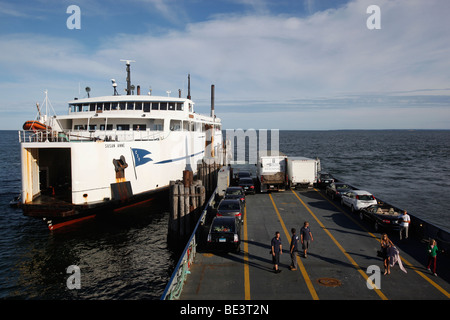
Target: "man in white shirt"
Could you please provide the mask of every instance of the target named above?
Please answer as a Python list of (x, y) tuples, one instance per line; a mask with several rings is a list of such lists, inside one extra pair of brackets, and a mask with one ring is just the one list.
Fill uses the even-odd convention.
[(409, 238), (408, 237), (408, 230), (410, 222), (410, 216), (408, 215), (406, 209), (403, 213), (402, 217), (400, 218), (401, 222), (400, 227), (401, 225), (400, 232), (400, 240), (402, 240), (403, 229), (405, 232), (405, 239)]

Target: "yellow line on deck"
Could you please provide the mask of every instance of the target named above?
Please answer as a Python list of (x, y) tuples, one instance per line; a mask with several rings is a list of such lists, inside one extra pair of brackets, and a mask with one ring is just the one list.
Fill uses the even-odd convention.
[(375, 286), (368, 276), (345, 250), (340, 244), (326, 228), (323, 224), (310, 209), (298, 195), (292, 190), (291, 189), (292, 192), (297, 198), (301, 203), (313, 217), (322, 228), (332, 240), (341, 251), (351, 263), (363, 277), (367, 282), (371, 284), (377, 294), (384, 300), (388, 300), (386, 296), (382, 293), (380, 289)]
[[(303, 276), (307, 286), (314, 300), (319, 300), (319, 298), (315, 290), (303, 264), (299, 257), (297, 255), (297, 262), (300, 268), (300, 270)], [(269, 196), (279, 219), (282, 227), (284, 231), (287, 238), (290, 239), (290, 235), (284, 223), (271, 195), (270, 193)]]
[[(448, 298), (450, 298), (450, 293), (449, 293), (422, 272), (415, 267), (408, 261), (405, 258), (401, 257), (401, 260), (418, 274), (422, 277)], [(380, 239), (370, 232), (363, 226), (357, 221), (356, 221), (334, 203), (332, 202), (316, 189), (313, 189), (331, 204), (341, 212), (343, 213), (352, 220), (362, 229), (365, 231), (379, 242), (380, 242)]]
[(249, 255), (248, 248), (248, 241), (247, 220), (247, 215), (246, 206), (244, 209), (244, 278), (245, 296), (245, 300), (250, 300), (250, 279), (249, 274), (248, 255)]

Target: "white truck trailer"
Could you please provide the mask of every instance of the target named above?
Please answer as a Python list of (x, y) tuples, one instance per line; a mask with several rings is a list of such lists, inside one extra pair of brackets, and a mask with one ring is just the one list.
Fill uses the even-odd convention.
[(289, 157), (287, 160), (287, 166), (288, 178), (289, 186), (294, 188), (301, 187), (305, 188), (309, 187), (313, 187), (317, 180), (320, 169), (320, 159), (312, 159), (304, 157)]
[(259, 154), (257, 166), (257, 178), (260, 185), (260, 192), (266, 192), (269, 190), (275, 190), (280, 191), (285, 190), (287, 182), (287, 169), (286, 164), (287, 156), (280, 152), (276, 151), (268, 151), (264, 152), (260, 152)]

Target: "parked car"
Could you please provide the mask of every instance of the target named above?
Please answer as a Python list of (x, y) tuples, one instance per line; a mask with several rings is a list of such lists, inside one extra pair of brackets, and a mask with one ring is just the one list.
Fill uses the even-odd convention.
[(247, 194), (255, 194), (255, 187), (252, 178), (241, 178), (239, 181), (239, 186), (243, 188), (244, 192)]
[(401, 218), (402, 214), (389, 205), (385, 204), (379, 204), (375, 205), (372, 205), (368, 207), (360, 209), (360, 219), (362, 220), (366, 219), (372, 223), (376, 232), (377, 232), (381, 229), (393, 231), (398, 231), (400, 228), (400, 223), (399, 219)]
[(373, 195), (367, 191), (361, 190), (351, 190), (353, 191), (348, 191), (341, 194), (341, 204), (350, 207), (351, 211), (354, 212), (361, 210), (362, 208), (377, 204), (377, 201)]
[(245, 178), (251, 178), (251, 176), (250, 172), (246, 171), (240, 171), (237, 173), (237, 177), (238, 179)]
[(233, 251), (238, 252), (240, 251), (241, 233), (241, 225), (238, 220), (238, 219), (232, 216), (221, 216), (213, 218), (211, 225), (207, 238), (207, 244), (210, 249), (224, 251)]
[(244, 207), (242, 203), (239, 199), (222, 199), (219, 204), (217, 211), (216, 216), (233, 216), (238, 218), (240, 222), (243, 222), (243, 217)]
[(350, 191), (356, 189), (351, 186), (345, 183), (341, 182), (331, 182), (326, 188), (325, 193), (334, 200), (335, 199), (340, 199), (342, 193)]
[(334, 179), (331, 174), (330, 174), (326, 172), (319, 172), (318, 175), (316, 186), (319, 188), (325, 188), (334, 181)]
[(243, 178), (251, 178), (251, 173), (248, 171), (240, 171), (235, 174), (234, 173), (233, 181), (233, 185), (238, 185), (240, 179)]
[(239, 199), (244, 205), (245, 207), (245, 193), (242, 187), (238, 186), (236, 187), (228, 187), (225, 192), (224, 198), (227, 199)]

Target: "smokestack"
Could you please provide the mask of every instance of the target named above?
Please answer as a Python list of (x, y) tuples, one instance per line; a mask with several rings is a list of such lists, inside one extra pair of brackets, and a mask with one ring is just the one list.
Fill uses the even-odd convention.
[(180, 89), (178, 89), (179, 94), (179, 98), (181, 98), (181, 94), (182, 90)]
[(215, 118), (214, 117), (214, 108), (215, 92), (215, 87), (213, 83), (211, 86), (211, 117)]
[(188, 94), (187, 99), (191, 99), (190, 90), (190, 74), (188, 74)]
[(131, 85), (130, 68), (130, 64), (127, 60), (126, 66), (127, 76), (126, 80), (127, 82), (127, 95), (131, 95)]
[(138, 85), (137, 88), (137, 95), (140, 95), (140, 85)]

